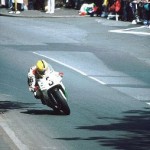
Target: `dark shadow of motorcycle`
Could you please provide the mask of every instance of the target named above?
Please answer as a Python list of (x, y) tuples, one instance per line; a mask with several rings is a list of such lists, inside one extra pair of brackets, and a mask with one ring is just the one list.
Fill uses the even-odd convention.
[(37, 110), (39, 109), (32, 109), (22, 112), (21, 113), (33, 115), (55, 115), (64, 116), (65, 114), (63, 112), (50, 110), (43, 109)]

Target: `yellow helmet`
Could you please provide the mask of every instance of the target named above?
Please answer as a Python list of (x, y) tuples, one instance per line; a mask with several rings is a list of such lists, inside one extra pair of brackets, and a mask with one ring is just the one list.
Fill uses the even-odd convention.
[(37, 72), (40, 76), (43, 76), (44, 75), (46, 70), (48, 69), (48, 65), (46, 61), (42, 60), (38, 60), (36, 64)]

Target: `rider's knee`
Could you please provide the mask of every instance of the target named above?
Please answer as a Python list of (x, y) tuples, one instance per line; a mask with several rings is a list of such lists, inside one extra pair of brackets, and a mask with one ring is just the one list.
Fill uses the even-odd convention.
[(34, 97), (37, 99), (41, 99), (42, 98), (42, 94), (40, 90), (36, 90), (38, 91), (34, 92)]

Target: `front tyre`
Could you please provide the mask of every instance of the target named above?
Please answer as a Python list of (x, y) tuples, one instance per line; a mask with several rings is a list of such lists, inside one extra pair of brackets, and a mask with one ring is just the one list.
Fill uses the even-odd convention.
[(70, 109), (66, 100), (66, 98), (64, 94), (61, 90), (62, 89), (58, 89), (56, 90), (55, 88), (55, 97), (57, 101), (60, 106), (60, 108), (66, 115), (70, 115)]

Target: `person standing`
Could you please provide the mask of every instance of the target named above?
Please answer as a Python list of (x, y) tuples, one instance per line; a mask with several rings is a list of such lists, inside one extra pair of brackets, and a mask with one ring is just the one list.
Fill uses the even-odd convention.
[(15, 13), (16, 14), (20, 14), (21, 9), (22, 11), (23, 0), (12, 0), (12, 6), (11, 11), (8, 12), (11, 14)]
[(48, 7), (46, 13), (52, 13), (50, 14), (54, 13), (55, 9), (55, 0), (48, 0)]
[(148, 26), (150, 29), (150, 0), (147, 0), (143, 1), (143, 24)]

